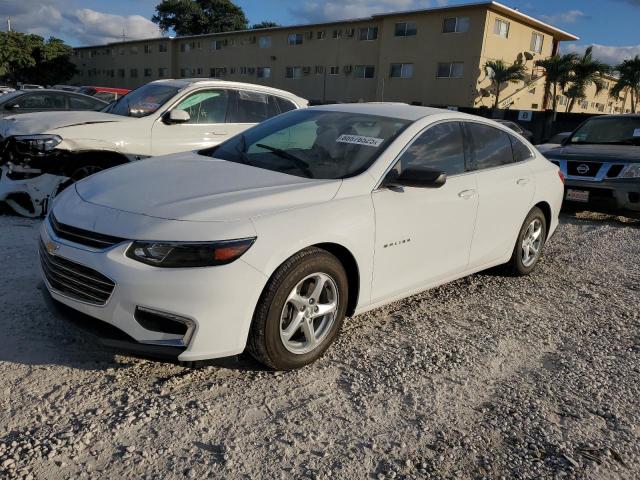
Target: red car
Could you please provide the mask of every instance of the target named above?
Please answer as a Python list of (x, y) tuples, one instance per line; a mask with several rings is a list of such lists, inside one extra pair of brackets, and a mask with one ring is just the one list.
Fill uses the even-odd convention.
[(116, 100), (130, 92), (129, 89), (118, 88), (108, 87), (88, 86), (84, 86), (80, 88), (79, 93), (95, 97), (110, 103), (111, 102)]

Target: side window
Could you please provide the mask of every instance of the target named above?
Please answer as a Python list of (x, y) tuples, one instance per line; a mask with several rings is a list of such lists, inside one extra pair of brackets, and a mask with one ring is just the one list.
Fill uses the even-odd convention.
[(189, 96), (180, 102), (175, 108), (185, 110), (190, 116), (189, 124), (204, 124), (225, 123), (229, 101), (229, 92), (226, 90), (217, 89), (215, 90), (209, 90), (199, 91)]
[(293, 110), (297, 109), (297, 106), (292, 102), (286, 99), (279, 97), (275, 97), (279, 107), (280, 112), (283, 113)]
[(507, 133), (491, 126), (472, 122), (465, 123), (471, 139), (471, 147), (474, 170), (480, 170), (513, 163), (513, 158), (510, 137)]
[(40, 109), (44, 110), (51, 109), (65, 109), (65, 97), (62, 95), (47, 93), (35, 93), (37, 94), (25, 95), (19, 102), (21, 107), (27, 109)]
[(398, 173), (407, 168), (416, 167), (428, 168), (444, 172), (448, 175), (455, 175), (465, 172), (465, 164), (464, 143), (462, 129), (459, 122), (445, 122), (430, 127), (415, 140), (401, 156), (398, 163), (399, 167)]
[(279, 114), (278, 108), (275, 102), (270, 101), (270, 95), (265, 94), (258, 92), (239, 90), (237, 93), (237, 110), (230, 122), (235, 123), (259, 123), (267, 119)]
[(519, 162), (527, 160), (534, 156), (530, 149), (522, 142), (514, 136), (508, 135), (511, 141), (514, 161)]
[(69, 110), (94, 110), (105, 106), (98, 102), (92, 101), (94, 100), (75, 96), (69, 96)]

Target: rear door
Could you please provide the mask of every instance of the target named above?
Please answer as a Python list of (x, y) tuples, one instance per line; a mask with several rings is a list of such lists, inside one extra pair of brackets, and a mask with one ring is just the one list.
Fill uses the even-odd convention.
[(476, 179), (479, 198), (477, 220), (471, 248), (469, 268), (478, 268), (501, 259), (510, 254), (514, 247), (516, 237), (531, 206), (535, 190), (535, 179), (529, 161), (534, 156), (528, 147), (514, 136), (501, 129), (483, 123), (468, 121), (464, 123), (466, 136), (470, 145), (472, 164)]
[(29, 92), (17, 98), (15, 103), (19, 106), (11, 112), (13, 113), (30, 113), (48, 111), (63, 111), (67, 109), (66, 94), (57, 92), (38, 91), (36, 92)]
[(282, 109), (278, 101), (278, 97), (261, 92), (246, 90), (236, 90), (231, 102), (226, 132), (228, 137), (232, 136), (268, 119), (281, 113)]

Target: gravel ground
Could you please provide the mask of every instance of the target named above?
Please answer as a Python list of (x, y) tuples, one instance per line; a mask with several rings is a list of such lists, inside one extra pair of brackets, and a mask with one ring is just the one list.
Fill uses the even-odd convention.
[(563, 217), (559, 231), (547, 246), (541, 265), (529, 278), (507, 278), (494, 271), (475, 275), (346, 321), (343, 334), (324, 359), (305, 369), (282, 374), (265, 371), (249, 359), (241, 358), (194, 369), (121, 355), (99, 346), (48, 310), (36, 269), (35, 241), (39, 222), (0, 215), (0, 256), (3, 260), (0, 281), (0, 478), (247, 478), (335, 478), (346, 479), (431, 478), (481, 479), (543, 478), (640, 479), (640, 224), (604, 216)]

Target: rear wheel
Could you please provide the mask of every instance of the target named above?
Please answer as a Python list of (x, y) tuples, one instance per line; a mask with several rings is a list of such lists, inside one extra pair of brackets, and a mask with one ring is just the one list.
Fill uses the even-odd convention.
[(523, 224), (519, 233), (509, 265), (513, 274), (520, 276), (527, 275), (533, 271), (539, 261), (546, 238), (547, 227), (545, 217), (543, 213), (538, 207), (534, 207), (529, 213)]
[(316, 248), (309, 248), (298, 253), (287, 260), (274, 274), (260, 300), (255, 313), (248, 343), (248, 350), (257, 360), (277, 370), (288, 370), (298, 368), (313, 362), (320, 357), (337, 337), (345, 315), (348, 298), (348, 282), (346, 273), (340, 261), (334, 256), (324, 250)]

